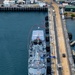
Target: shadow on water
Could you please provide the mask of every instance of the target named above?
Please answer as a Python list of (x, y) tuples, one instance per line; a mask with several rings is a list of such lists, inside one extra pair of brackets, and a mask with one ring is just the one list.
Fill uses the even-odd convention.
[[(75, 20), (70, 19), (66, 19), (66, 23), (68, 31), (68, 32), (72, 33), (72, 37), (73, 35), (72, 40), (73, 42), (75, 39), (75, 32), (74, 34), (75, 30)], [(75, 46), (70, 48), (73, 50), (75, 50)]]

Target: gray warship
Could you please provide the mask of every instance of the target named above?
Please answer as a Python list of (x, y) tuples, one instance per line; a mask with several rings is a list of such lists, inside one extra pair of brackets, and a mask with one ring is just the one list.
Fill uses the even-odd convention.
[(28, 56), (28, 75), (46, 75), (47, 64), (46, 53), (46, 44), (45, 40), (44, 31), (39, 29), (35, 30), (33, 30), (32, 33), (31, 39), (28, 52), (29, 53)]

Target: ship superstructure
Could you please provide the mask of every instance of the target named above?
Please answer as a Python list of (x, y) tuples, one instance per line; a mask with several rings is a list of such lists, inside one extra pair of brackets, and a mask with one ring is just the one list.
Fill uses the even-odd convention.
[(30, 46), (29, 50), (29, 54), (28, 65), (28, 75), (46, 75), (46, 64), (47, 66), (46, 57), (46, 44), (44, 36), (44, 31), (42, 30), (33, 30), (32, 35)]

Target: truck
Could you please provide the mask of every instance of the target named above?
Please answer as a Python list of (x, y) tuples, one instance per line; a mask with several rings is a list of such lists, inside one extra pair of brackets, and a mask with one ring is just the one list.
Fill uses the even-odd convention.
[(61, 8), (60, 10), (60, 14), (61, 16), (64, 12), (63, 8)]

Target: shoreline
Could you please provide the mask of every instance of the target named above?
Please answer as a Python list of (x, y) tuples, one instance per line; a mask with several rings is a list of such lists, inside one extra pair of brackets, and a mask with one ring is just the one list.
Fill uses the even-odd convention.
[(75, 17), (68, 16), (64, 18), (66, 19), (70, 19), (74, 20), (75, 18)]
[(75, 19), (75, 12), (64, 12), (65, 19)]

